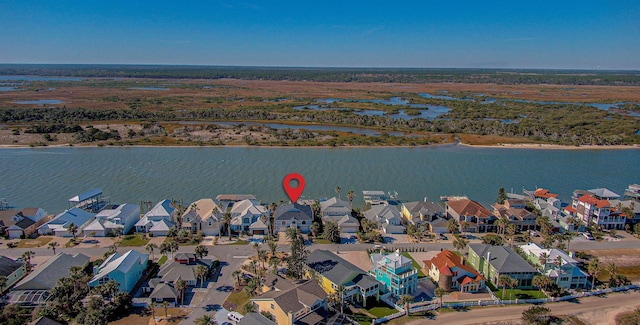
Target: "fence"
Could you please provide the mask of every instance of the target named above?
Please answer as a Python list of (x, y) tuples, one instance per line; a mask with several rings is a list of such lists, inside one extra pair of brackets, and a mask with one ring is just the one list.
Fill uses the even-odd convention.
[[(535, 299), (497, 300), (494, 295), (494, 301), (471, 301), (455, 303), (448, 302), (443, 304), (443, 307), (456, 308), (482, 306), (520, 304), (533, 304), (564, 301), (579, 298), (615, 292), (625, 291), (635, 289), (639, 289), (640, 285), (631, 285), (627, 286), (619, 287), (588, 292), (584, 292), (577, 294), (558, 297)], [(410, 306), (409, 311), (410, 313), (414, 313), (433, 310), (437, 309), (439, 307), (439, 303), (430, 303), (426, 304), (415, 304)]]
[(405, 311), (403, 311), (390, 315), (378, 319), (374, 319), (372, 322), (372, 325), (374, 325), (382, 323), (405, 315)]

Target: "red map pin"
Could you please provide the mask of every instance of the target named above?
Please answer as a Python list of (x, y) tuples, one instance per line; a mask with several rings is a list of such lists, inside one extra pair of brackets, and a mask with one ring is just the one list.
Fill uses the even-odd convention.
[[(283, 183), (283, 187), (286, 193), (290, 199), (293, 203), (297, 202), (303, 191), (305, 186), (305, 181), (301, 174), (296, 173), (292, 173), (284, 177)], [(298, 187), (291, 187), (291, 181), (295, 179), (298, 183)]]

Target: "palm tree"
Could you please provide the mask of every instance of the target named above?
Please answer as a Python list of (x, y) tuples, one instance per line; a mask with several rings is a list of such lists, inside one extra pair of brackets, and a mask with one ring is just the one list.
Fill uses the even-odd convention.
[[(513, 278), (509, 284), (508, 285), (510, 289), (516, 288), (520, 283), (518, 279)], [(510, 291), (510, 301), (512, 297), (512, 292), (513, 291)]]
[(341, 189), (338, 185), (335, 189), (335, 191), (338, 195), (340, 200), (340, 193)]
[(148, 253), (152, 254), (152, 260), (155, 260), (155, 254), (154, 256), (155, 249), (158, 249), (158, 247), (157, 245), (153, 243), (150, 243), (145, 246), (145, 247)]
[(209, 271), (206, 267), (202, 265), (198, 265), (195, 270), (195, 274), (198, 279), (199, 279), (201, 283), (201, 287), (203, 286), (205, 277), (208, 275)]
[(543, 252), (539, 254), (539, 261), (541, 265), (543, 273), (545, 270), (546, 272), (546, 265), (549, 259), (549, 254), (545, 252)]
[(169, 302), (165, 301), (162, 302), (162, 307), (164, 308), (165, 316), (166, 319), (168, 316), (168, 310)]
[(325, 225), (323, 233), (323, 238), (332, 242), (336, 242), (339, 243), (340, 239), (340, 231), (339, 227), (337, 223), (332, 221), (328, 221)]
[(5, 276), (0, 276), (0, 294), (3, 293), (4, 289), (4, 287), (7, 281), (7, 277)]
[(223, 214), (222, 219), (223, 223), (227, 226), (228, 235), (229, 237), (229, 241), (233, 240), (232, 239), (232, 235), (230, 227), (232, 219), (231, 217), (231, 213), (228, 211)]
[(457, 237), (456, 238), (453, 242), (453, 245), (455, 249), (460, 250), (464, 249), (467, 246), (468, 242), (469, 241), (463, 238)]
[(186, 293), (188, 286), (187, 282), (181, 279), (178, 279), (174, 284), (175, 289), (179, 291), (181, 298), (181, 305), (185, 304), (184, 303), (184, 297)]
[(254, 274), (257, 274), (257, 262), (255, 260), (251, 260), (249, 264), (249, 266), (253, 271)]
[(278, 257), (272, 256), (269, 261), (269, 265), (272, 269), (274, 274), (277, 274), (279, 263), (280, 265), (280, 260)]
[(517, 229), (515, 224), (511, 223), (509, 223), (506, 228), (506, 232), (510, 239), (509, 240), (509, 246), (511, 246)]
[(456, 219), (452, 218), (451, 220), (450, 218), (447, 224), (447, 228), (448, 232), (453, 234), (454, 233), (458, 230), (460, 225)]
[(31, 251), (26, 251), (21, 255), (22, 261), (23, 259), (26, 263), (27, 271), (28, 273), (30, 271), (32, 266), (30, 262), (32, 257), (35, 256), (35, 252)]
[(242, 273), (243, 272), (239, 270), (235, 270), (237, 271), (232, 272), (232, 276), (234, 279), (234, 289), (238, 286), (240, 285), (240, 281)]
[(350, 208), (353, 209), (352, 204), (352, 202), (355, 196), (355, 193), (353, 189), (350, 189), (347, 193), (347, 197), (350, 203)]
[(287, 228), (285, 232), (286, 236), (289, 241), (293, 241), (297, 236), (298, 232), (297, 228), (290, 227), (288, 228)]
[(207, 255), (208, 255), (208, 250), (205, 246), (201, 245), (197, 245), (194, 250), (195, 257), (202, 258)]
[(58, 242), (54, 241), (52, 241), (48, 243), (48, 249), (52, 249), (53, 251), (53, 255), (57, 254), (56, 253), (56, 247), (59, 246)]
[(340, 312), (343, 313), (344, 299), (344, 294), (345, 294), (347, 290), (344, 285), (339, 285), (336, 290), (340, 298)]
[(78, 230), (78, 228), (74, 223), (70, 223), (67, 227), (68, 232), (72, 234), (73, 240), (75, 244), (76, 238), (76, 234)]
[(559, 255), (554, 259), (553, 263), (556, 267), (559, 271), (563, 263), (563, 260), (561, 256)]
[(267, 261), (268, 255), (266, 250), (258, 250), (258, 255), (257, 253), (258, 260), (262, 262), (262, 268), (265, 268), (265, 262)]
[(506, 291), (506, 287), (512, 283), (510, 282), (514, 279), (507, 275), (502, 274), (504, 275), (500, 275), (498, 281), (498, 286), (502, 286), (502, 299), (505, 300)]
[(271, 258), (276, 257), (277, 249), (278, 249), (278, 245), (277, 241), (271, 240), (269, 241), (267, 241), (267, 243), (271, 256)]
[(414, 297), (412, 295), (408, 295), (406, 294), (401, 296), (398, 302), (404, 305), (405, 313), (408, 317), (409, 313), (409, 307), (410, 303), (414, 301)]
[(310, 225), (310, 230), (312, 234), (312, 235), (315, 239), (318, 235), (320, 230), (320, 224), (317, 222), (313, 222), (311, 226)]
[(443, 297), (446, 293), (447, 295), (447, 290), (441, 287), (437, 287), (434, 292), (434, 293), (440, 300), (440, 304), (439, 308), (442, 308), (443, 304)]
[(213, 323), (213, 319), (210, 315), (206, 314), (201, 317), (196, 319), (195, 322), (196, 325), (210, 325)]
[(532, 280), (532, 285), (539, 288), (539, 289), (541, 293), (544, 285), (544, 283), (543, 276), (539, 275), (535, 275)]
[(177, 241), (172, 239), (172, 240), (169, 241), (169, 246), (172, 258), (173, 258), (173, 254), (178, 251), (179, 247), (179, 245)]
[(160, 253), (164, 255), (171, 251), (171, 247), (169, 243), (167, 242), (162, 242), (159, 248)]
[(610, 282), (611, 284), (616, 277), (617, 273), (617, 267), (615, 263), (611, 262), (607, 264), (606, 270), (609, 272), (610, 276)]
[(592, 276), (591, 290), (592, 289), (593, 290), (595, 283), (595, 281), (602, 268), (597, 257), (593, 257), (589, 262), (587, 268), (588, 273)]

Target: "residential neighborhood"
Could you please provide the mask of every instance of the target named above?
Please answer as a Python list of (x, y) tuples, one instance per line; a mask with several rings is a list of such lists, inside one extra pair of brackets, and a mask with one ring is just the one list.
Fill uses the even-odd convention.
[[(367, 191), (365, 209), (354, 208), (352, 202), (336, 198), (264, 204), (251, 194), (224, 194), (187, 203), (169, 199), (141, 204), (107, 202), (98, 189), (71, 198), (68, 210), (52, 215), (40, 208), (0, 209), (0, 225), (7, 242), (6, 256), (0, 256), (3, 303), (27, 310), (59, 310), (58, 316), (47, 312), (38, 315), (62, 323), (72, 318), (101, 317), (112, 319), (129, 316), (113, 314), (108, 307), (153, 310), (154, 318), (186, 317), (181, 322), (188, 324), (207, 316), (212, 323), (305, 324), (329, 324), (378, 323), (424, 311), (473, 304), (480, 306), (562, 300), (607, 290), (637, 288), (637, 280), (624, 263), (600, 262), (592, 251), (581, 247), (606, 246), (640, 247), (639, 203), (632, 184), (623, 197), (605, 188), (573, 191), (570, 202), (561, 202), (556, 194), (542, 188), (517, 194), (499, 191), (496, 201), (489, 208), (465, 196), (443, 196), (441, 202), (400, 200), (378, 191)], [(72, 296), (96, 303), (86, 311), (59, 309)], [(34, 245), (26, 250), (19, 248), (30, 243)]]

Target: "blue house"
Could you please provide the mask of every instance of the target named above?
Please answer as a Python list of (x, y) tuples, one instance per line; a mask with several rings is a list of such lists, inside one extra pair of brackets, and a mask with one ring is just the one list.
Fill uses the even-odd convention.
[(412, 260), (402, 255), (398, 252), (390, 254), (370, 254), (372, 265), (370, 273), (373, 276), (380, 282), (384, 284), (384, 292), (391, 292), (394, 296), (399, 297), (406, 294), (411, 294), (417, 289), (418, 277), (417, 269), (413, 268), (412, 264)]
[(99, 266), (94, 268), (94, 275), (88, 285), (92, 287), (109, 282), (111, 280), (115, 280), (119, 285), (120, 292), (131, 292), (135, 285), (142, 276), (147, 266), (148, 258), (148, 254), (142, 254), (134, 250), (131, 250), (124, 254), (116, 253), (110, 256)]

